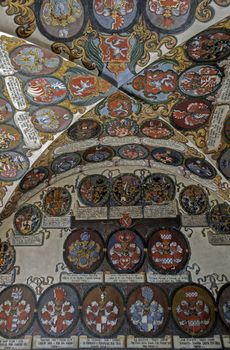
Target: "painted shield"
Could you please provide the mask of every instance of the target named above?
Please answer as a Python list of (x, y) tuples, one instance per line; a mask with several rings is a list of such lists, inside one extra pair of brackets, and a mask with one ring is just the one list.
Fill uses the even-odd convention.
[(194, 157), (190, 158), (187, 158), (185, 161), (185, 165), (189, 171), (198, 176), (205, 179), (211, 179), (215, 177), (216, 175), (216, 171), (214, 167), (208, 162), (206, 160)]
[(0, 180), (5, 181), (16, 181), (20, 179), (25, 174), (29, 167), (29, 160), (26, 156), (21, 153), (17, 152), (0, 152)]
[(7, 273), (12, 270), (15, 263), (16, 257), (16, 252), (13, 246), (7, 241), (1, 241), (0, 239), (0, 273), (3, 274)]
[(197, 65), (190, 68), (182, 73), (178, 81), (178, 85), (182, 93), (189, 96), (193, 97), (197, 97), (206, 96), (211, 94), (215, 92), (221, 85), (222, 77), (223, 75), (221, 71), (217, 66), (207, 65)]
[[(130, 59), (131, 48), (131, 44), (128, 36), (114, 34), (112, 35), (100, 35), (100, 48), (102, 56), (102, 60), (104, 63), (108, 63), (107, 67), (111, 72), (113, 71), (117, 77), (122, 71), (124, 71), (126, 66), (125, 63), (128, 63)], [(118, 62), (119, 66), (115, 65), (118, 67), (113, 69), (113, 64), (117, 64)]]
[(1, 151), (6, 151), (14, 149), (21, 143), (22, 139), (21, 133), (15, 128), (9, 125), (5, 124), (1, 124), (0, 127), (0, 147)]
[(39, 299), (38, 304), (38, 310), (37, 317), (40, 328), (44, 331), (44, 333), (51, 337), (60, 337), (69, 334), (76, 325), (78, 321), (79, 317), (79, 312), (78, 308), (80, 301), (78, 294), (75, 288), (71, 285), (64, 283), (59, 283), (53, 285), (46, 289)]
[(127, 95), (119, 91), (120, 92), (116, 92), (108, 97), (104, 102), (96, 107), (96, 111), (101, 117), (105, 117), (110, 118), (108, 117), (121, 118), (125, 118), (131, 116), (134, 112), (134, 114), (138, 114), (141, 108), (141, 106), (138, 102), (131, 98)]
[(196, 185), (189, 185), (182, 190), (179, 198), (181, 206), (185, 211), (186, 212), (192, 215), (198, 215), (202, 214), (207, 210), (208, 206), (208, 199), (207, 195), (203, 189), (200, 186)]
[(164, 60), (158, 62), (151, 65), (143, 71), (136, 77), (130, 82), (124, 85), (124, 89), (147, 102), (151, 104), (160, 103), (167, 103), (174, 94), (177, 88), (178, 73), (174, 67), (178, 64), (173, 61)]
[(225, 326), (230, 329), (230, 285), (228, 282), (227, 284), (223, 286), (220, 290), (218, 294), (218, 299), (217, 297), (218, 303), (218, 309), (220, 317)]
[(209, 101), (200, 99), (189, 99), (178, 103), (174, 105), (171, 118), (173, 125), (177, 128), (181, 130), (194, 130), (202, 127), (208, 123), (212, 110), (211, 104)]
[(183, 163), (184, 159), (183, 155), (179, 152), (170, 148), (162, 147), (156, 147), (158, 148), (154, 148), (151, 153), (153, 158), (156, 162), (159, 162), (166, 165), (177, 166), (181, 165)]
[(93, 15), (92, 19), (99, 28), (103, 31), (111, 33), (112, 32), (118, 32), (126, 30), (133, 25), (138, 14), (138, 0), (108, 0), (110, 1), (104, 0), (93, 0), (92, 5), (92, 15)]
[(168, 228), (158, 230), (152, 234), (149, 240), (148, 245), (148, 251), (149, 261), (154, 270), (160, 273), (167, 274), (175, 274), (182, 270), (188, 262), (189, 256), (189, 246), (187, 241), (184, 236), (180, 231), (173, 229), (166, 229)]
[(141, 182), (138, 176), (132, 174), (126, 173), (128, 174), (123, 174), (118, 176), (113, 180), (112, 187), (112, 195), (113, 199), (115, 202), (115, 204), (127, 206), (136, 204), (140, 198), (141, 192)]
[(85, 140), (93, 138), (100, 136), (99, 135), (102, 131), (102, 124), (97, 121), (93, 119), (81, 119), (73, 124), (69, 129), (68, 132), (68, 137), (73, 140), (76, 141)]
[(160, 120), (157, 119), (153, 120), (147, 120), (143, 122), (140, 128), (143, 135), (153, 139), (167, 139), (171, 137), (174, 133), (172, 128), (166, 123)]
[(0, 123), (8, 122), (13, 116), (13, 108), (11, 104), (6, 100), (2, 98), (0, 98)]
[(41, 32), (49, 39), (55, 41), (70, 41), (77, 37), (81, 35), (83, 31), (85, 23), (85, 12), (83, 4), (86, 1), (76, 0), (45, 0), (43, 1), (38, 1), (35, 3), (37, 18), (37, 24)]
[(148, 157), (149, 153), (148, 149), (141, 145), (137, 144), (128, 144), (120, 147), (117, 152), (118, 156), (119, 156), (123, 159), (132, 160), (140, 160), (145, 159)]
[(33, 323), (34, 319), (34, 314), (36, 307), (36, 298), (32, 290), (28, 286), (20, 284), (16, 284), (3, 290), (0, 295), (0, 333), (2, 337), (9, 338), (17, 338), (21, 336), (29, 330)]
[(218, 165), (221, 172), (227, 179), (230, 179), (230, 148), (226, 148), (222, 153), (219, 159), (218, 160)]
[(227, 118), (226, 122), (225, 120), (224, 129), (224, 134), (226, 139), (229, 144), (230, 142), (230, 118)]
[(51, 216), (61, 216), (65, 215), (69, 212), (71, 205), (71, 201), (72, 199), (70, 194), (68, 190), (64, 188), (60, 187), (56, 187), (58, 188), (53, 188), (48, 191), (44, 198), (43, 205), (43, 206), (45, 213)]
[(33, 189), (42, 183), (48, 178), (49, 174), (49, 172), (47, 168), (43, 167), (38, 167), (31, 170), (24, 176), (19, 185), (21, 191), (25, 192), (29, 191)]
[(90, 175), (82, 179), (78, 187), (78, 193), (81, 200), (85, 205), (94, 206), (102, 206), (106, 204), (110, 196), (110, 184), (108, 180), (105, 176), (101, 175)]
[(70, 170), (74, 168), (79, 164), (81, 160), (81, 156), (77, 153), (65, 153), (67, 154), (63, 154), (54, 159), (54, 160), (51, 165), (51, 167), (52, 171), (56, 174), (60, 174)]
[(172, 312), (174, 320), (179, 328), (184, 332), (193, 337), (199, 337), (207, 334), (210, 332), (214, 325), (216, 317), (215, 310), (215, 306), (213, 298), (210, 292), (205, 288), (200, 285), (192, 284), (191, 285), (187, 285), (178, 289), (174, 295), (172, 303)]
[(31, 45), (22, 45), (13, 50), (10, 55), (11, 61), (17, 71), (18, 70), (23, 74), (36, 76), (37, 75), (47, 75), (51, 74), (59, 68), (62, 62), (60, 56), (56, 55), (50, 50)]
[(217, 29), (215, 30), (209, 30), (197, 35), (187, 42), (187, 48), (186, 52), (191, 59), (197, 62), (211, 62), (215, 63), (215, 62), (223, 59), (229, 56), (230, 52), (230, 31)]
[(114, 152), (112, 148), (108, 146), (97, 146), (87, 149), (83, 154), (83, 159), (87, 162), (93, 163), (102, 162), (107, 160), (111, 160), (114, 154)]
[(29, 205), (25, 205), (19, 209), (16, 213), (14, 217), (14, 226), (16, 230), (16, 232), (20, 234), (25, 236), (30, 235), (36, 232), (39, 228), (41, 224), (42, 216), (40, 209), (35, 205), (27, 204)]
[(120, 328), (123, 322), (124, 316), (124, 306), (123, 297), (120, 292), (116, 288), (109, 285), (104, 285), (93, 288), (88, 292), (83, 301), (82, 308), (82, 315), (84, 323), (89, 332), (94, 335), (103, 337), (110, 336), (117, 332)]
[(219, 233), (224, 234), (230, 234), (230, 208), (229, 204), (225, 203), (222, 203), (215, 205), (211, 210), (208, 217), (209, 221), (209, 226)]
[(48, 133), (56, 133), (61, 132), (67, 128), (71, 123), (73, 118), (73, 113), (72, 115), (71, 111), (66, 108), (60, 106), (56, 106), (50, 107), (46, 106), (48, 107), (41, 108), (37, 110), (32, 113), (32, 121), (36, 129), (41, 132)]
[(134, 136), (138, 133), (139, 127), (138, 129), (138, 124), (134, 121), (130, 119), (126, 118), (124, 119), (117, 119), (111, 120), (105, 123), (105, 129), (108, 135), (113, 137), (117, 137)]
[(90, 105), (101, 99), (106, 96), (114, 90), (111, 84), (107, 81), (98, 77), (93, 75), (89, 75), (87, 71), (80, 68), (75, 68), (74, 70), (70, 71), (65, 74), (65, 79), (67, 83), (69, 92), (69, 98), (71, 102), (76, 104), (85, 106), (86, 105)]
[(97, 231), (91, 229), (85, 228), (87, 229), (79, 229), (72, 232), (67, 238), (64, 244), (64, 249), (63, 256), (64, 260), (70, 271), (77, 273), (90, 273), (95, 271), (101, 264), (103, 260), (104, 256), (104, 244), (103, 240), (101, 236)]
[(108, 240), (107, 245), (107, 257), (109, 262), (113, 269), (120, 273), (133, 273), (139, 270), (142, 265), (144, 261), (145, 256), (144, 251), (144, 244), (142, 239), (136, 232), (126, 229), (121, 229), (111, 234)]
[(159, 31), (166, 34), (178, 33), (186, 30), (190, 26), (191, 26), (193, 21), (196, 7), (196, 1), (184, 0), (147, 0), (145, 7), (145, 17), (148, 24), (153, 30)]
[(149, 284), (145, 284), (147, 285), (140, 286), (134, 289), (130, 294), (128, 298), (127, 305), (127, 317), (130, 324), (134, 331), (143, 336), (148, 336), (152, 337), (161, 332), (165, 327), (169, 316), (168, 303), (167, 297), (164, 291), (160, 288)]
[(29, 101), (35, 104), (39, 105), (43, 105), (56, 104), (64, 100), (67, 94), (67, 89), (64, 83), (60, 80), (56, 78), (50, 77), (41, 77), (39, 78), (35, 78), (28, 81), (24, 87), (25, 93)]
[(161, 204), (166, 203), (173, 200), (175, 196), (175, 185), (173, 181), (169, 176), (162, 174), (153, 174), (148, 176), (144, 179), (143, 188), (143, 199), (144, 199), (146, 203), (154, 203)]

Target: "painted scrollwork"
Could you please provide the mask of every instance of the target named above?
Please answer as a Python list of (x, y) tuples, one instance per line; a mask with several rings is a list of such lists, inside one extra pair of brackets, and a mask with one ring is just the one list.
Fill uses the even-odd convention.
[(198, 5), (196, 9), (196, 18), (201, 22), (207, 22), (211, 20), (213, 18), (214, 14), (214, 9), (210, 6), (209, 5), (211, 4), (212, 0), (201, 0), (201, 1)]
[(6, 0), (2, 2), (1, 3), (2, 6), (7, 7), (6, 13), (11, 16), (13, 15), (15, 16), (14, 20), (17, 25), (19, 25), (19, 26), (16, 30), (17, 35), (20, 37), (24, 38), (28, 38), (35, 31), (36, 27), (36, 20), (34, 12), (32, 8), (32, 7), (35, 2), (35, 0)]
[(200, 148), (204, 148), (206, 145), (206, 136), (207, 132), (206, 129), (202, 128), (197, 131), (188, 131), (184, 134), (187, 136), (191, 136), (195, 142), (196, 146)]
[(143, 20), (140, 21), (140, 22), (133, 27), (133, 34), (138, 38), (139, 42), (143, 42), (144, 44), (144, 53), (141, 58), (137, 63), (138, 65), (142, 67), (146, 66), (150, 59), (150, 53), (156, 52), (159, 57), (163, 56), (162, 55), (162, 53), (161, 48), (164, 44), (167, 49), (172, 49), (176, 46), (177, 42), (177, 38), (171, 35), (164, 36), (163, 38), (160, 38), (159, 34), (155, 32), (148, 30)]
[(83, 36), (82, 36), (78, 39), (73, 40), (69, 45), (65, 43), (63, 43), (57, 42), (53, 43), (51, 47), (54, 52), (58, 54), (66, 54), (68, 57), (70, 61), (72, 61), (80, 59), (81, 61), (87, 69), (92, 70), (96, 68), (96, 64), (90, 60), (87, 56), (86, 52), (85, 47), (86, 42), (89, 40), (89, 36), (94, 38), (97, 37), (97, 31), (93, 29), (90, 23), (88, 23)]

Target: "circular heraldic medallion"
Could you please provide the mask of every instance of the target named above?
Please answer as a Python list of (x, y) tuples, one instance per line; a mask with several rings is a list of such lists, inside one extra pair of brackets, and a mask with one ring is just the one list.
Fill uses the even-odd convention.
[(138, 201), (140, 199), (141, 191), (141, 182), (137, 175), (130, 174), (126, 173), (128, 174), (123, 174), (118, 176), (113, 180), (112, 187), (112, 195), (114, 200), (116, 204), (127, 206), (128, 205), (135, 205)]
[(168, 274), (175, 274), (179, 272), (184, 268), (188, 261), (189, 257), (189, 244), (184, 236), (179, 230), (166, 228), (164, 229), (160, 229), (154, 232), (151, 236), (148, 243), (148, 253), (149, 261), (154, 270), (155, 270), (159, 273)]
[(1, 151), (8, 151), (17, 148), (17, 146), (21, 143), (22, 139), (22, 136), (20, 132), (15, 128), (7, 124), (1, 124), (0, 127), (0, 147)]
[(124, 318), (124, 304), (123, 297), (116, 287), (108, 285), (104, 285), (102, 286), (94, 287), (88, 292), (83, 301), (82, 308), (82, 317), (85, 325), (91, 334), (102, 337), (108, 337), (118, 332), (123, 322)]
[(140, 160), (145, 159), (148, 157), (149, 153), (148, 149), (141, 145), (137, 144), (128, 144), (120, 147), (117, 152), (118, 156), (119, 156), (123, 159), (132, 160)]
[(152, 203), (153, 202), (159, 204), (161, 204), (173, 200), (175, 195), (175, 185), (173, 181), (169, 176), (162, 174), (153, 174), (148, 176), (144, 179), (143, 186), (143, 196), (144, 200), (148, 203)]
[(16, 257), (16, 252), (13, 246), (7, 241), (1, 241), (0, 239), (0, 274), (8, 273), (8, 272), (12, 270), (15, 263)]
[(179, 328), (190, 336), (195, 337), (199, 337), (208, 334), (212, 329), (215, 323), (216, 318), (215, 305), (214, 300), (210, 292), (205, 288), (200, 285), (192, 284), (191, 285), (187, 285), (180, 288), (176, 291), (173, 297), (172, 304), (172, 313), (174, 320)]
[(21, 191), (26, 192), (33, 189), (42, 183), (47, 179), (49, 175), (49, 171), (47, 168), (43, 167), (38, 167), (31, 170), (24, 176), (19, 185)]
[(18, 233), (25, 236), (30, 235), (36, 232), (39, 228), (41, 224), (42, 216), (40, 209), (35, 205), (27, 204), (20, 208), (16, 213), (14, 217), (14, 226), (17, 232)]
[(71, 205), (72, 198), (68, 190), (64, 188), (60, 187), (56, 187), (58, 188), (51, 188), (44, 197), (43, 206), (45, 213), (51, 216), (61, 216), (65, 215), (69, 212)]
[(218, 66), (206, 65), (198, 65), (190, 68), (184, 71), (181, 75), (178, 82), (179, 89), (186, 95), (193, 97), (200, 97), (209, 95), (214, 93), (218, 89), (220, 88), (223, 75), (221, 71)]
[(228, 147), (224, 149), (224, 150), (221, 154), (220, 158), (218, 159), (218, 163), (219, 169), (224, 176), (229, 180), (230, 178), (230, 147)]
[(86, 228), (87, 229), (78, 229), (73, 231), (67, 238), (64, 244), (63, 258), (70, 271), (77, 273), (90, 273), (95, 271), (101, 264), (103, 260), (104, 256), (104, 243), (102, 238), (100, 234), (95, 230), (90, 229)]
[(171, 116), (172, 123), (176, 128), (183, 131), (186, 130), (195, 130), (205, 126), (208, 122), (212, 112), (212, 107), (209, 101), (198, 98), (190, 98), (185, 100), (181, 101), (174, 105), (172, 113), (172, 118)]
[(61, 58), (50, 50), (39, 47), (32, 45), (22, 45), (14, 49), (10, 54), (10, 58), (13, 65), (18, 70), (23, 74), (36, 76), (39, 75), (47, 75), (51, 74), (58, 69), (61, 65)]
[(152, 337), (161, 332), (165, 327), (168, 319), (169, 313), (167, 297), (164, 291), (160, 288), (153, 285), (148, 284), (137, 288), (132, 291), (129, 296), (127, 301), (126, 312), (128, 320), (131, 326), (139, 335)]
[(67, 88), (64, 83), (60, 80), (56, 78), (47, 76), (48, 77), (38, 77), (30, 80), (26, 83), (24, 88), (26, 96), (30, 102), (39, 105), (49, 105), (56, 104), (62, 101), (66, 98), (67, 92)]
[(13, 116), (13, 108), (11, 104), (6, 100), (2, 98), (0, 98), (0, 123), (8, 122)]
[(78, 308), (80, 303), (80, 299), (76, 290), (73, 286), (65, 283), (59, 283), (51, 286), (46, 289), (39, 299), (38, 304), (38, 308), (37, 317), (39, 325), (44, 332), (46, 334), (51, 337), (58, 337), (65, 336), (71, 332), (76, 325), (78, 321), (79, 317), (79, 312)]
[(179, 152), (170, 148), (162, 147), (153, 148), (153, 149), (151, 153), (154, 160), (163, 164), (174, 166), (178, 166), (182, 164), (184, 160), (184, 159), (183, 155)]
[(138, 133), (139, 129), (138, 124), (134, 121), (133, 120), (128, 118), (123, 118), (125, 119), (114, 119), (109, 121), (105, 123), (105, 129), (108, 135), (112, 137), (117, 137), (134, 136)]
[(145, 10), (144, 14), (146, 22), (151, 29), (158, 33), (171, 34), (179, 33), (184, 31), (190, 26), (191, 26), (193, 21), (196, 7), (196, 2), (189, 0), (175, 0), (171, 1), (159, 0), (146, 0), (145, 5)]
[(54, 159), (54, 160), (51, 165), (51, 167), (52, 171), (56, 174), (60, 174), (70, 170), (74, 168), (80, 164), (81, 160), (81, 156), (77, 153), (65, 153), (67, 154), (63, 154)]
[(17, 152), (7, 151), (9, 152), (0, 152), (0, 180), (3, 181), (9, 182), (14, 181), (16, 181), (23, 177), (23, 176), (26, 172), (28, 169), (30, 164), (29, 160), (24, 154)]
[(97, 163), (109, 160), (113, 157), (114, 153), (113, 149), (111, 147), (107, 146), (99, 146), (101, 145), (93, 147), (87, 149), (83, 154), (83, 158), (86, 162), (93, 163)]
[(208, 206), (208, 197), (204, 190), (199, 186), (197, 185), (190, 185), (186, 187), (181, 191), (179, 198), (181, 206), (186, 212), (192, 215), (198, 215), (202, 214), (207, 210)]
[(15, 284), (3, 290), (0, 294), (0, 335), (5, 338), (16, 338), (20, 337), (28, 331), (32, 325), (34, 320), (34, 314), (36, 307), (36, 298), (34, 292), (28, 286), (20, 284)]
[(212, 29), (214, 30), (209, 30), (202, 33), (198, 34), (188, 41), (186, 45), (187, 47), (186, 51), (188, 56), (193, 60), (199, 62), (214, 62), (221, 60), (228, 57), (230, 53), (230, 31), (218, 29)]
[(81, 35), (84, 29), (85, 25), (85, 10), (83, 5), (85, 1), (77, 0), (44, 0), (42, 1), (36, 1), (35, 4), (37, 25), (42, 34), (50, 40), (60, 42), (71, 41)]
[(221, 288), (218, 294), (218, 299), (217, 297), (218, 303), (218, 309), (219, 315), (222, 321), (229, 330), (230, 328), (230, 283), (227, 283)]
[(217, 173), (215, 168), (207, 161), (203, 159), (194, 157), (190, 158), (187, 158), (185, 161), (185, 165), (189, 171), (198, 176), (199, 177), (206, 179), (211, 179), (215, 177)]
[(85, 205), (94, 206), (102, 206), (106, 204), (109, 198), (110, 194), (110, 185), (108, 180), (105, 176), (101, 175), (89, 175), (82, 179), (79, 185), (78, 189), (78, 193), (81, 200)]
[(91, 15), (91, 19), (97, 27), (98, 25), (102, 32), (114, 33), (122, 31), (122, 32), (126, 30), (134, 24), (138, 14), (138, 0), (128, 0), (122, 1), (124, 0), (109, 1), (93, 0), (91, 6), (90, 11)]
[(230, 143), (230, 118), (227, 117), (227, 118), (224, 124), (224, 135), (228, 143)]
[(174, 133), (172, 128), (167, 124), (165, 122), (158, 119), (152, 120), (147, 120), (142, 123), (141, 128), (140, 128), (143, 135), (148, 137), (152, 139), (167, 139), (171, 137)]
[(32, 122), (36, 129), (41, 132), (46, 133), (57, 133), (61, 132), (67, 128), (71, 123), (73, 118), (71, 111), (66, 108), (59, 106), (46, 106), (48, 107), (44, 107), (37, 110), (32, 113)]
[(68, 130), (68, 137), (74, 141), (76, 141), (87, 140), (93, 138), (100, 136), (99, 135), (102, 131), (102, 127), (101, 123), (93, 119), (80, 119), (72, 125), (71, 126)]
[(211, 209), (208, 217), (209, 225), (212, 228), (216, 231), (221, 234), (230, 234), (230, 205), (227, 203), (221, 203), (216, 205)]
[(136, 232), (129, 230), (125, 229), (121, 229), (111, 234), (108, 240), (107, 245), (107, 257), (109, 262), (114, 269), (115, 270), (120, 273), (133, 273), (139, 270), (142, 265), (144, 261), (145, 256), (144, 249), (144, 244), (142, 239)]

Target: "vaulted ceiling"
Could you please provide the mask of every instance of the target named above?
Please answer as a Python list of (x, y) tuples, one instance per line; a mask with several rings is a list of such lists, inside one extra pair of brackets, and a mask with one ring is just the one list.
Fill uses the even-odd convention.
[[(19, 184), (23, 177), (32, 168), (43, 167), (43, 180), (56, 181), (62, 172), (58, 167), (67, 153), (75, 167), (84, 168), (94, 162), (112, 166), (121, 164), (125, 159), (134, 165), (140, 162), (191, 180), (205, 185), (225, 200), (229, 200), (229, 105), (230, 101), (229, 80), (230, 65), (229, 60), (230, 20), (227, 16), (230, 1), (185, 1), (81, 1), (77, 0), (57, 2), (55, 8), (55, 1), (1, 1), (0, 13), (1, 47), (0, 69), (1, 77), (1, 173), (1, 219), (5, 218), (14, 211), (19, 199), (23, 200), (24, 192)], [(31, 46), (25, 41), (42, 47)], [(49, 50), (61, 55), (56, 56)]]
[(53, 347), (84, 348), (158, 348), (230, 348), (230, 274), (229, 270), (230, 218), (230, 20), (230, 0), (0, 0), (0, 303), (0, 350), (8, 347), (37, 349)]

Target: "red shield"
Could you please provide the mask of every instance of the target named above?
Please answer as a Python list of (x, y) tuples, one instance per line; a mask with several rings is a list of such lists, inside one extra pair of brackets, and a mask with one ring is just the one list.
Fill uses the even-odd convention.
[(117, 35), (112, 35), (110, 36), (101, 36), (100, 39), (101, 43), (100, 46), (102, 54), (102, 61), (105, 62), (129, 62), (130, 50), (130, 46), (129, 39), (128, 37), (124, 37)]
[(97, 82), (97, 78), (92, 76), (75, 76), (77, 77), (72, 77), (69, 81), (69, 88), (71, 92), (71, 94), (80, 98), (84, 98), (90, 96), (96, 96), (98, 95)]
[(120, 220), (120, 225), (123, 227), (127, 228), (131, 226), (132, 224), (132, 218), (128, 215), (130, 214), (123, 214), (122, 218)]

